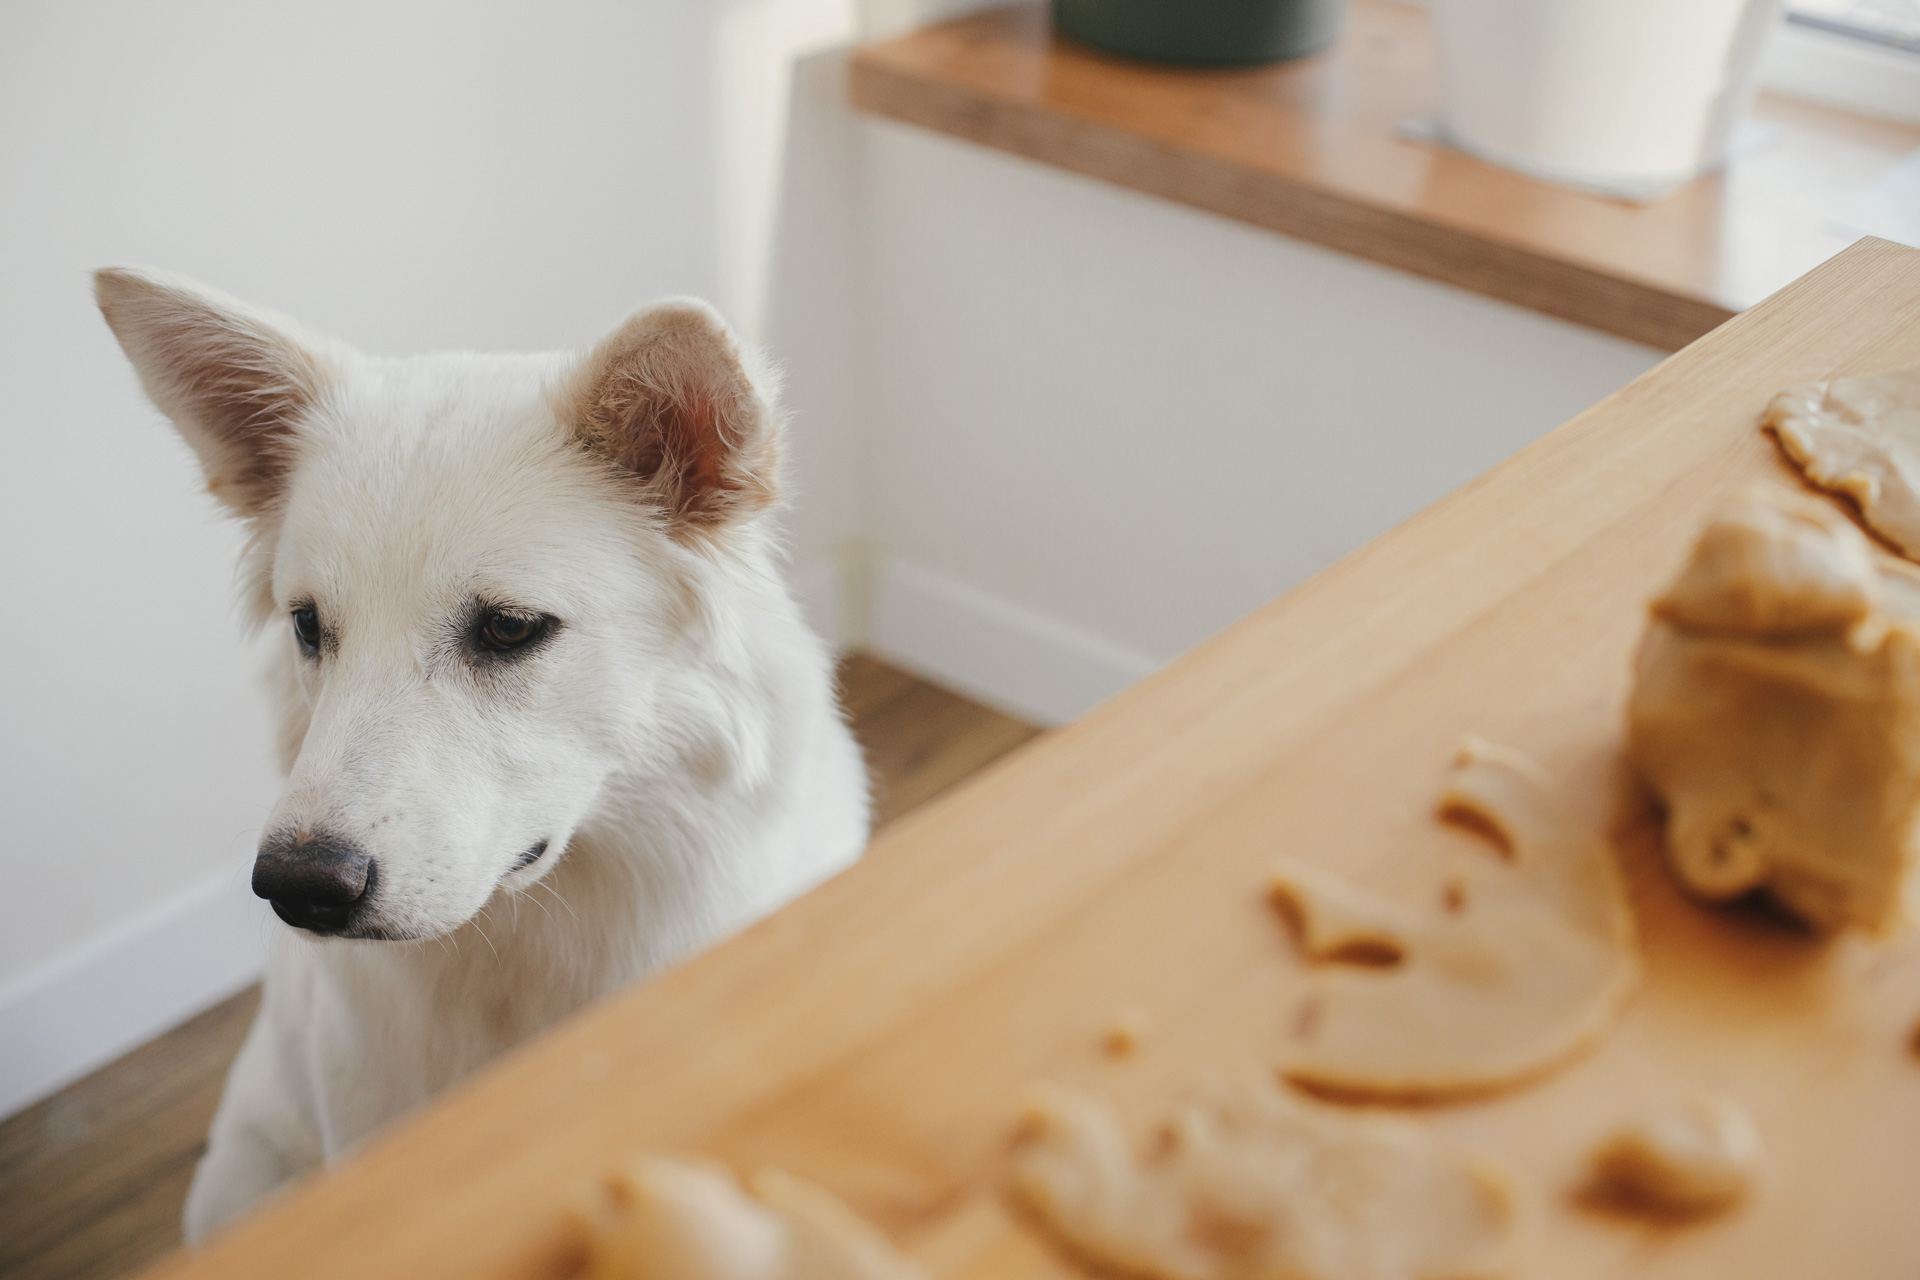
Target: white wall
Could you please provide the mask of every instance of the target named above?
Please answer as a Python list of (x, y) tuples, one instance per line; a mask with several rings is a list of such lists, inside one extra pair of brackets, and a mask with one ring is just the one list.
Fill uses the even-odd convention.
[[(784, 369), (791, 444), (787, 459), (788, 482), (796, 500), (792, 515), (794, 557), (805, 578), (858, 578), (874, 489), (865, 428), (870, 356), (866, 335), (868, 253), (863, 131), (846, 102), (846, 53), (834, 51), (804, 59), (795, 69), (766, 300), (765, 344)], [(863, 640), (858, 618), (840, 620), (841, 633)]]
[(15, 1066), (52, 1034), (45, 1023), (8, 1021), (83, 944), (117, 937), (150, 911), (204, 911), (207, 884), (226, 878), (225, 922), (247, 899), (242, 868), (275, 789), (252, 656), (238, 634), (231, 587), (236, 531), (217, 517), (184, 447), (146, 403), (88, 295), (91, 268), (128, 261), (177, 268), (378, 351), (583, 345), (634, 304), (665, 292), (715, 292), (714, 26), (721, 7), (704, 0), (577, 0), (539, 5), (353, 0), (306, 6), (210, 0), (33, 3), (0, 5), (0, 546), (0, 595), (8, 614), (0, 637), (0, 1062)]
[(766, 282), (779, 200), (795, 59), (849, 42), (855, 35), (856, 17), (853, 0), (730, 0), (717, 20), (715, 95), (717, 122), (719, 261), (721, 274), (719, 298), (732, 323), (757, 340), (763, 331)]
[(1650, 349), (1226, 220), (907, 126), (876, 122), (870, 131), (873, 537), (884, 551), (1162, 661), (1205, 638), (1487, 468), (1658, 362)]
[[(822, 57), (800, 74), (793, 141), (813, 162), (791, 178), (770, 334), (776, 350), (803, 357), (789, 396), (801, 418), (834, 424), (805, 448), (856, 458), (863, 471), (855, 492), (798, 511), (802, 563), (854, 567), (852, 631), (889, 657), (1042, 722), (1065, 719), (1315, 573), (1659, 362), (1654, 350), (1217, 217), (938, 134), (845, 111), (841, 61)], [(821, 258), (840, 258), (859, 300), (841, 308), (806, 305)]]

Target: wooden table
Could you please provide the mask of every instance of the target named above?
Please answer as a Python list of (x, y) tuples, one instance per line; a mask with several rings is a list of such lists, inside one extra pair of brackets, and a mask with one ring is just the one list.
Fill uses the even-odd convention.
[(1920, 144), (1920, 128), (1780, 98), (1762, 97), (1755, 117), (1778, 132), (1773, 142), (1651, 204), (1637, 205), (1549, 185), (1399, 132), (1399, 124), (1437, 111), (1439, 79), (1424, 9), (1384, 0), (1352, 0), (1347, 30), (1330, 53), (1298, 62), (1250, 69), (1200, 70), (1155, 66), (1106, 56), (1052, 35), (1042, 6), (1017, 5), (925, 29), (857, 52), (850, 81), (857, 107), (1162, 196), (1673, 351), (1837, 253), (1853, 238), (1830, 223), (1847, 194), (1867, 185)]
[[(1657, 832), (1618, 764), (1621, 704), (1646, 599), (1675, 571), (1710, 506), (1753, 477), (1789, 478), (1755, 420), (1770, 395), (1790, 382), (1920, 363), (1920, 253), (1869, 240), (1753, 309), (1463, 489), (1071, 726), (1050, 734), (888, 830), (859, 867), (708, 955), (574, 1020), (438, 1102), (349, 1162), (160, 1274), (179, 1277), (519, 1280), (564, 1274), (563, 1204), (599, 1171), (637, 1148), (710, 1153), (746, 1168), (772, 1162), (825, 1183), (927, 1260), (942, 1279), (1075, 1275), (1006, 1214), (999, 1191), (1017, 1098), (1039, 1077), (1097, 1089), (1142, 1124), (1207, 1067), (1268, 1055), (1303, 973), (1262, 892), (1270, 860), (1285, 850), (1395, 891), (1428, 888), (1472, 839), (1432, 820), (1434, 797), (1453, 744), (1468, 729), (1526, 750), (1554, 770), (1572, 804), (1615, 829), (1642, 923), (1648, 975), (1621, 1026), (1590, 1056), (1531, 1090), (1430, 1113), (1448, 1140), (1502, 1157), (1525, 1179), (1534, 1216), (1525, 1274), (1559, 1277), (1904, 1277), (1920, 1274), (1920, 1066), (1904, 1043), (1920, 1002), (1920, 950), (1913, 941), (1819, 943), (1772, 926), (1715, 915), (1680, 900), (1656, 863)], [(1657, 1096), (1693, 1087), (1727, 1090), (1752, 1108), (1773, 1154), (1758, 1201), (1729, 1219), (1685, 1230), (1655, 1230), (1575, 1210), (1566, 1190), (1597, 1127)], [(1100, 1054), (1100, 1032), (1124, 1005), (1152, 1015), (1140, 1053), (1120, 1062)]]

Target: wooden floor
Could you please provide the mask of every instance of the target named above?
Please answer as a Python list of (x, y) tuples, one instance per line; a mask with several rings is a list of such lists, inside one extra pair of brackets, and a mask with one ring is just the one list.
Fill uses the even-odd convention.
[[(103, 1280), (124, 1274), (178, 1246), (181, 1205), (228, 1067), (258, 1003), (255, 987), (163, 1035), (36, 1106), (0, 1122), (0, 1280)], [(885, 823), (920, 805), (1036, 735), (1037, 730), (863, 655), (854, 655), (840, 666), (844, 700), (874, 775), (878, 822)]]

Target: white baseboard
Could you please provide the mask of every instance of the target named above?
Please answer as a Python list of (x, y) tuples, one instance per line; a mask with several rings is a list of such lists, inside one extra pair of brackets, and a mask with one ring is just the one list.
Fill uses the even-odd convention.
[(0, 1116), (13, 1114), (249, 985), (262, 973), (272, 916), (265, 903), (251, 895), (248, 885), (249, 867), (219, 874), (43, 966), (0, 986)]
[(1155, 670), (1160, 664), (1144, 655), (927, 570), (897, 560), (883, 559), (877, 567), (870, 648), (881, 657), (1010, 714), (1048, 727), (1070, 721)]

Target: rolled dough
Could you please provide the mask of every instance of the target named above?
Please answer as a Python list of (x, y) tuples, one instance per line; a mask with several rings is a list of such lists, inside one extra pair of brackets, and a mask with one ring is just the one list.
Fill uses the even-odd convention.
[(1540, 768), (1518, 753), (1472, 738), (1463, 747), (1442, 797), (1442, 810), (1464, 814), (1496, 832), (1508, 856), (1476, 866), (1449, 884), (1439, 903), (1419, 907), (1379, 896), (1315, 865), (1288, 860), (1272, 879), (1275, 900), (1313, 969), (1280, 1065), (1284, 1074), (1303, 1085), (1340, 1094), (1424, 1100), (1487, 1091), (1516, 1084), (1558, 1064), (1602, 1034), (1636, 983), (1639, 969), (1632, 912), (1612, 853), (1602, 835), (1561, 808)]
[(1869, 525), (1911, 558), (1920, 558), (1920, 367), (1883, 375), (1850, 377), (1799, 386), (1774, 397), (1763, 424), (1813, 483), (1853, 499)]
[(1515, 1209), (1508, 1184), (1497, 1171), (1446, 1154), (1412, 1121), (1375, 1115), (1355, 1115), (1293, 1099), (1261, 1071), (1212, 1078), (1165, 1122), (1149, 1154), (1136, 1160), (1111, 1107), (1085, 1094), (1052, 1085), (1035, 1090), (1013, 1169), (1013, 1192), (1065, 1246), (1103, 1269), (1152, 1280), (1468, 1280), (1506, 1276)]
[(579, 1280), (932, 1280), (926, 1271), (897, 1252), (888, 1240), (822, 1187), (771, 1168), (755, 1175), (745, 1190), (723, 1165), (644, 1156), (606, 1181), (604, 1201), (580, 1216), (588, 1260)]

